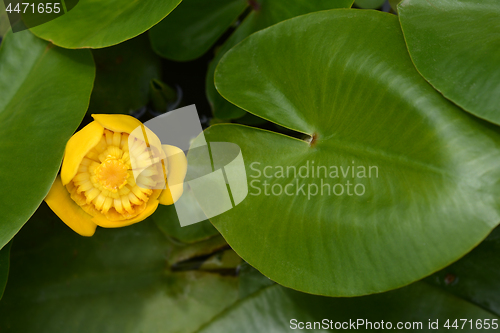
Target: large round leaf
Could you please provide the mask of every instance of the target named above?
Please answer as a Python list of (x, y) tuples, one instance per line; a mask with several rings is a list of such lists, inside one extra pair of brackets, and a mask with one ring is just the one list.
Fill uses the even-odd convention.
[(96, 65), (96, 77), (95, 84), (90, 101), (89, 112), (98, 114), (103, 113), (121, 113), (128, 114), (137, 109), (147, 104), (149, 99), (150, 81), (161, 77), (161, 59), (151, 50), (147, 36), (141, 35), (131, 40), (115, 46), (92, 51)]
[(80, 123), (87, 109), (95, 73), (94, 65), (90, 51), (83, 50), (73, 51), (61, 49), (37, 38), (28, 31), (8, 33), (0, 48), (0, 154), (2, 162), (0, 166), (0, 182), (3, 193), (0, 199), (0, 214), (2, 218), (0, 225), (0, 248), (4, 246), (17, 232), (33, 213), (48, 192), (58, 172), (66, 143)]
[(461, 107), (479, 117), (500, 125), (500, 2), (496, 0), (405, 0), (398, 7), (401, 24), (409, 51), (412, 59), (419, 72), (438, 90), (445, 96)]
[(38, 37), (49, 40), (57, 45), (68, 48), (101, 48), (117, 44), (134, 37), (146, 31), (163, 19), (179, 4), (182, 0), (143, 0), (139, 1), (121, 0), (80, 0), (74, 8), (58, 18), (31, 29)]
[(310, 135), (305, 141), (266, 131), (237, 125), (215, 125), (205, 132), (208, 141), (231, 141), (241, 146), (249, 182), (249, 194), (245, 200), (229, 211), (210, 220), (237, 253), (268, 277), (286, 286), (311, 293), (335, 296), (351, 296), (379, 292), (403, 286), (432, 273), (456, 260), (472, 249), (499, 223), (500, 137), (497, 127), (464, 113), (432, 88), (416, 71), (408, 55), (396, 16), (374, 11), (348, 10), (331, 10), (307, 15), (284, 22), (253, 35), (231, 50), (221, 61), (216, 74), (216, 85), (223, 96), (243, 109), (288, 128)]
[(172, 14), (168, 16), (158, 24), (151, 29), (150, 34), (151, 42), (155, 51), (162, 56), (173, 60), (182, 61), (186, 61), (194, 59), (204, 54), (230, 26), (237, 18), (247, 8), (248, 4), (245, 0), (184, 0)]
[(318, 0), (312, 1), (292, 0), (257, 0), (249, 2), (253, 4), (249, 14), (245, 18), (241, 24), (221, 47), (210, 64), (206, 80), (206, 87), (207, 97), (212, 107), (215, 117), (223, 119), (229, 119), (242, 117), (246, 112), (232, 105), (222, 98), (216, 90), (214, 84), (214, 73), (217, 65), (224, 54), (230, 49), (252, 33), (282, 21), (301, 15), (316, 11), (337, 8), (349, 8), (352, 4), (354, 0)]
[(238, 280), (235, 276), (225, 276), (199, 271), (172, 272), (167, 262), (174, 247), (156, 227), (152, 221), (145, 221), (129, 227), (117, 229), (99, 229), (92, 238), (81, 237), (68, 228), (43, 204), (30, 221), (17, 237), (12, 250), (10, 279), (0, 306), (0, 328), (1, 332), (74, 333), (104, 332), (108, 333), (147, 332), (192, 332), (237, 300), (239, 291)]

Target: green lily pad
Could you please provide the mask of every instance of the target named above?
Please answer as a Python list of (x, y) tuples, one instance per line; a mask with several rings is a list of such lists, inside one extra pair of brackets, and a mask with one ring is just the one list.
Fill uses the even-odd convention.
[(500, 2), (496, 0), (456, 0), (405, 0), (399, 4), (398, 9), (401, 24), (411, 58), (422, 76), (446, 97), (467, 111), (473, 114), (496, 124), (500, 124), (500, 51), (500, 30), (498, 22), (500, 22)]
[(120, 229), (99, 229), (92, 238), (81, 237), (65, 226), (46, 206), (42, 205), (33, 218), (18, 235), (12, 250), (11, 277), (3, 299), (0, 303), (0, 330), (11, 332), (87, 333), (92, 332), (192, 332), (237, 300), (239, 292), (238, 279), (234, 276), (226, 276), (198, 271), (171, 272), (166, 261), (174, 247), (150, 220)]
[(0, 250), (0, 300), (2, 297), (8, 280), (10, 261), (10, 251), (12, 243), (12, 241), (5, 246)]
[(217, 0), (213, 1), (199, 0), (184, 0), (172, 14), (168, 16), (150, 30), (150, 35), (152, 46), (157, 53), (166, 58), (178, 61), (186, 61), (196, 59), (208, 51), (217, 40), (236, 20), (248, 6), (247, 0)]
[(350, 8), (354, 0), (317, 0), (313, 1), (289, 0), (257, 0), (250, 3), (253, 3), (252, 9), (235, 31), (221, 47), (210, 64), (209, 67), (206, 80), (206, 89), (207, 97), (212, 107), (215, 117), (223, 119), (232, 119), (241, 117), (245, 115), (245, 111), (229, 103), (219, 95), (214, 85), (214, 74), (216, 66), (227, 51), (253, 33), (277, 23), (294, 17), (312, 12), (336, 8)]
[(66, 143), (79, 125), (87, 109), (94, 79), (95, 68), (90, 51), (84, 50), (72, 51), (59, 48), (37, 38), (27, 30), (13, 34), (8, 32), (0, 47), (0, 154), (2, 161), (0, 168), (0, 178), (3, 194), (0, 200), (0, 213), (2, 220), (0, 227), (0, 248), (4, 246), (19, 230), (37, 208), (50, 189), (60, 166)]
[(128, 114), (137, 109), (147, 104), (149, 99), (150, 83), (152, 79), (159, 79), (161, 75), (161, 62), (159, 57), (151, 50), (147, 36), (142, 35), (131, 40), (112, 47), (92, 51), (96, 65), (96, 79), (90, 102), (89, 112), (98, 114), (103, 113), (119, 113)]
[[(218, 332), (260, 332), (264, 326), (268, 331), (279, 332), (290, 332), (290, 324), (298, 325), (298, 321), (323, 323), (323, 319), (330, 321), (343, 323), (360, 319), (374, 323), (390, 322), (396, 330), (398, 322), (410, 322), (414, 331), (446, 331), (445, 323), (452, 325), (456, 319), (461, 330), (466, 332), (491, 331), (500, 320), (500, 298), (496, 292), (500, 287), (500, 275), (498, 254), (500, 249), (500, 231), (498, 227), (491, 235), (469, 254), (454, 264), (424, 280), (398, 290), (392, 291), (382, 294), (353, 298), (330, 298), (300, 293), (272, 283), (254, 270), (243, 267), (240, 284), (241, 300), (214, 318), (201, 329), (199, 333)], [(438, 330), (429, 329), (429, 319), (433, 324), (438, 320)], [(370, 327), (360, 326), (359, 330), (373, 332)], [(422, 323), (422, 329), (418, 329), (413, 323)], [(291, 324), (291, 319), (298, 320)]]
[[(450, 327), (455, 320), (462, 326), (461, 318), (466, 318), (474, 323), (471, 330), (470, 323), (461, 331), (468, 332), (483, 331), (475, 328), (476, 320), (487, 320), (491, 325), (493, 318), (498, 325), (499, 317), (481, 308), (451, 295), (447, 294), (432, 286), (419, 282), (403, 289), (378, 295), (347, 299), (343, 298), (333, 298), (316, 296), (298, 292), (278, 285), (272, 285), (261, 290), (233, 306), (215, 318), (198, 332), (203, 333), (235, 332), (248, 333), (261, 332), (263, 327), (273, 332), (287, 332), (301, 328), (317, 332), (325, 332), (334, 331), (336, 323), (339, 331), (344, 324), (344, 329), (356, 329), (366, 332), (374, 332), (376, 328), (380, 329), (382, 320), (384, 329), (397, 329), (400, 322), (399, 331), (403, 331), (406, 323), (408, 331), (419, 331), (430, 332), (437, 331), (429, 329), (429, 320), (434, 323), (438, 321), (439, 331), (446, 331), (444, 325), (448, 319)], [(492, 330), (483, 329), (486, 333)]]
[(249, 193), (245, 200), (224, 214), (211, 218), (212, 223), (241, 257), (268, 277), (285, 286), (309, 293), (333, 296), (354, 296), (380, 292), (401, 287), (437, 271), (463, 256), (478, 244), (499, 223), (500, 135), (497, 127), (463, 112), (432, 88), (416, 71), (408, 55), (396, 15), (374, 11), (349, 10), (333, 10), (309, 14), (281, 23), (253, 35), (228, 52), (216, 71), (216, 87), (224, 97), (241, 108), (290, 129), (308, 135), (310, 139), (304, 141), (280, 134), (238, 125), (215, 125), (204, 132), (208, 142), (230, 141), (241, 147), (248, 177)]
[(56, 19), (30, 29), (34, 34), (55, 44), (67, 48), (101, 48), (117, 44), (137, 36), (149, 29), (163, 19), (179, 4), (182, 0), (145, 0), (139, 1), (117, 0), (98, 1), (94, 0), (79, 0), (78, 4), (70, 11)]

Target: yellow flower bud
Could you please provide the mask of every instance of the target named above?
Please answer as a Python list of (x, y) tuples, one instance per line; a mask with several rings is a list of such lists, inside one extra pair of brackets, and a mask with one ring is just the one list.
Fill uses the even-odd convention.
[[(92, 236), (97, 226), (112, 228), (125, 226), (142, 221), (152, 214), (159, 204), (172, 204), (182, 195), (182, 184), (187, 168), (187, 161), (181, 150), (175, 147), (161, 144), (157, 136), (136, 119), (125, 115), (93, 115), (94, 121), (72, 136), (66, 147), (60, 175), (56, 179), (45, 200), (51, 209), (73, 230), (83, 236)], [(169, 187), (168, 183), (174, 184)]]

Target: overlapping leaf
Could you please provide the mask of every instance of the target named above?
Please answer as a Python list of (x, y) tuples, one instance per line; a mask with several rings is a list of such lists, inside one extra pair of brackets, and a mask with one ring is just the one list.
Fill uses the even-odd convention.
[(410, 54), (415, 65), (424, 78), (446, 97), (464, 109), (479, 117), (487, 120), (496, 124), (500, 124), (500, 51), (500, 25), (500, 2), (496, 0), (406, 0), (399, 4), (398, 10), (402, 27)]
[(310, 136), (310, 140), (303, 141), (279, 134), (237, 125), (215, 125), (204, 133), (209, 141), (232, 141), (241, 147), (248, 175), (250, 193), (244, 201), (229, 211), (210, 220), (236, 252), (265, 275), (285, 286), (311, 293), (335, 296), (353, 296), (385, 291), (406, 285), (449, 265), (476, 246), (499, 223), (500, 135), (497, 128), (463, 112), (435, 91), (416, 71), (408, 55), (396, 16), (373, 11), (349, 10), (331, 10), (307, 15), (284, 22), (255, 34), (231, 50), (221, 61), (216, 74), (216, 86), (223, 96), (243, 109), (281, 125)]
[(37, 38), (27, 30), (15, 34), (9, 33), (3, 41), (0, 50), (0, 154), (2, 161), (0, 168), (0, 182), (3, 194), (0, 198), (0, 212), (2, 219), (0, 226), (0, 247), (4, 246), (17, 232), (33, 213), (48, 192), (59, 169), (66, 143), (80, 123), (87, 109), (95, 73), (94, 65), (90, 51), (82, 50), (72, 51), (59, 48)]
[(149, 29), (160, 21), (166, 16), (179, 4), (181, 0), (144, 0), (140, 1), (112, 0), (101, 1), (97, 0), (80, 0), (74, 8), (58, 18), (31, 29), (37, 36), (50, 41), (57, 45), (67, 48), (101, 48), (117, 44), (139, 35)]
[(321, 0), (310, 2), (301, 1), (265, 0), (248, 1), (232, 0), (221, 0), (209, 2), (198, 0), (185, 0), (174, 13), (151, 30), (151, 38), (153, 46), (161, 56), (180, 61), (191, 60), (201, 55), (209, 49), (222, 34), (241, 14), (246, 7), (249, 12), (233, 33), (217, 52), (215, 58), (210, 64), (206, 80), (206, 92), (216, 118), (229, 119), (242, 117), (246, 112), (225, 101), (217, 92), (214, 86), (214, 71), (219, 61), (227, 51), (252, 33), (287, 19), (311, 12), (335, 8), (349, 8), (354, 0)]
[(257, 0), (252, 2), (254, 5), (251, 12), (247, 15), (240, 25), (220, 48), (209, 66), (206, 81), (206, 93), (213, 110), (215, 117), (223, 119), (230, 119), (242, 117), (245, 113), (242, 109), (234, 106), (221, 97), (215, 88), (214, 83), (214, 72), (220, 60), (228, 50), (256, 31), (263, 29), (277, 23), (294, 17), (312, 12), (336, 8), (349, 8), (352, 4), (354, 0), (327, 0), (309, 1), (311, 2), (296, 0), (292, 1), (286, 0)]

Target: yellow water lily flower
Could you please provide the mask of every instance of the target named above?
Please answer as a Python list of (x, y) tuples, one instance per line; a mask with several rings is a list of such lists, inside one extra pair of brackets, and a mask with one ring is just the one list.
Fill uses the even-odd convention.
[(45, 200), (51, 209), (73, 230), (83, 236), (92, 236), (97, 226), (109, 228), (121, 227), (142, 221), (152, 214), (159, 204), (171, 205), (182, 195), (182, 185), (187, 169), (187, 161), (183, 152), (177, 147), (162, 144), (156, 135), (148, 129), (138, 119), (125, 115), (92, 115), (94, 121), (73, 135), (67, 143), (60, 175), (56, 179)]

